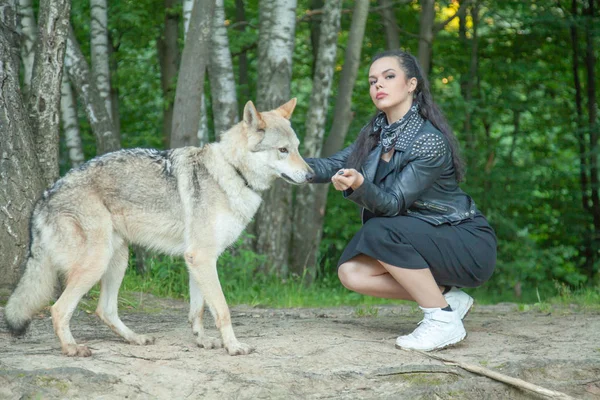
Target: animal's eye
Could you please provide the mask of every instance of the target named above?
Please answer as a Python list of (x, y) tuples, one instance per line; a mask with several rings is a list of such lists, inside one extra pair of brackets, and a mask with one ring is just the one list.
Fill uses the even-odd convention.
[(278, 147), (278, 151), (283, 154), (287, 154), (288, 153), (288, 149), (283, 147), (279, 148)]

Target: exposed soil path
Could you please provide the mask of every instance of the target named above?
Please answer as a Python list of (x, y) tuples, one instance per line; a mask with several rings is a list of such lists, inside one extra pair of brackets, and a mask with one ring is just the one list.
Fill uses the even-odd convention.
[[(137, 332), (155, 335), (156, 344), (148, 346), (134, 346), (123, 342), (93, 314), (78, 310), (71, 323), (73, 334), (79, 342), (88, 344), (94, 354), (89, 358), (69, 358), (62, 355), (47, 312), (32, 322), (28, 335), (17, 340), (8, 335), (4, 322), (0, 322), (0, 399), (220, 399), (513, 399), (539, 399), (544, 397), (442, 363), (413, 352), (395, 350), (394, 343), (396, 336), (411, 332), (421, 316), (408, 306), (384, 306), (360, 312), (351, 307), (324, 309), (258, 309), (240, 306), (232, 309), (234, 327), (239, 340), (253, 346), (257, 350), (250, 355), (231, 357), (223, 350), (204, 350), (196, 346), (187, 322), (187, 306), (184, 302), (150, 298), (146, 312), (121, 310), (123, 321)], [(469, 336), (462, 344), (435, 353), (446, 358), (481, 366), (581, 399), (600, 399), (600, 313), (555, 308), (551, 313), (521, 312), (512, 303), (492, 306), (476, 306), (465, 322)]]

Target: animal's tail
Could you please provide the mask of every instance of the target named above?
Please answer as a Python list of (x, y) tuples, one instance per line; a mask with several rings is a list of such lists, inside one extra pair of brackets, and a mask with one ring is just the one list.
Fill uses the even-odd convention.
[(9, 299), (5, 309), (5, 319), (10, 332), (16, 336), (23, 335), (26, 331), (33, 316), (45, 306), (52, 297), (57, 279), (57, 275), (55, 269), (47, 262), (43, 256), (36, 256), (32, 254), (28, 257), (24, 272), (17, 286)]

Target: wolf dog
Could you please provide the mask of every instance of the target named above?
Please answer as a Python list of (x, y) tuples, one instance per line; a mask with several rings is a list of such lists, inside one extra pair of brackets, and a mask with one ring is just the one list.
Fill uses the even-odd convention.
[[(96, 314), (116, 333), (132, 344), (146, 345), (154, 343), (154, 337), (134, 333), (119, 319), (117, 307), (118, 293), (128, 262), (128, 243), (174, 255), (183, 255), (190, 275), (192, 299), (190, 313), (198, 346), (208, 348), (224, 347), (230, 355), (249, 354), (253, 348), (236, 340), (232, 326), (229, 309), (219, 281), (216, 266), (219, 255), (236, 240), (255, 214), (261, 202), (260, 192), (267, 190), (278, 176), (290, 184), (305, 184), (315, 176), (298, 152), (299, 141), (289, 120), (296, 105), (295, 97), (278, 108), (267, 112), (258, 112), (250, 100), (244, 107), (243, 120), (222, 134), (219, 141), (199, 147), (185, 147), (164, 151), (145, 149), (128, 149), (102, 155), (71, 171), (43, 193), (32, 214), (30, 248), (23, 275), (5, 307), (5, 318), (10, 331), (16, 335), (23, 334), (35, 313), (45, 306), (52, 297), (59, 275), (64, 277), (64, 290), (51, 309), (52, 323), (63, 353), (69, 356), (91, 356), (88, 346), (77, 344), (70, 331), (70, 319), (81, 298), (100, 280), (101, 288)], [(205, 305), (209, 308), (220, 331), (221, 340), (205, 335), (202, 322)]]

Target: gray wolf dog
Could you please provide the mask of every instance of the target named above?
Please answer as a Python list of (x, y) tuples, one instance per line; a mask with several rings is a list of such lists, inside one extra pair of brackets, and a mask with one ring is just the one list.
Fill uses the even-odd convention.
[[(198, 344), (206, 349), (224, 346), (230, 355), (248, 354), (253, 349), (235, 338), (229, 311), (217, 274), (216, 263), (220, 254), (237, 239), (256, 212), (261, 202), (260, 192), (267, 189), (278, 176), (293, 184), (304, 184), (315, 175), (298, 152), (299, 141), (289, 121), (296, 104), (295, 98), (278, 108), (267, 112), (258, 112), (250, 100), (245, 106), (243, 120), (221, 135), (221, 141), (200, 147), (186, 147), (163, 151), (139, 149), (123, 150), (100, 156), (71, 171), (46, 191), (36, 205), (32, 214), (30, 250), (24, 272), (5, 309), (6, 323), (13, 334), (23, 334), (34, 314), (44, 307), (52, 297), (59, 275), (65, 276), (65, 289), (51, 308), (53, 327), (60, 341), (63, 353), (69, 356), (90, 356), (91, 352), (88, 347), (76, 343), (70, 331), (70, 318), (81, 298), (100, 280), (101, 288), (96, 314), (116, 333), (130, 343), (142, 345), (154, 343), (154, 338), (133, 332), (119, 319), (117, 307), (118, 292), (128, 263), (128, 244), (132, 243), (173, 255), (183, 255), (190, 275), (192, 298), (190, 314)], [(221, 340), (205, 336), (202, 323), (205, 304), (209, 307), (221, 335)]]

